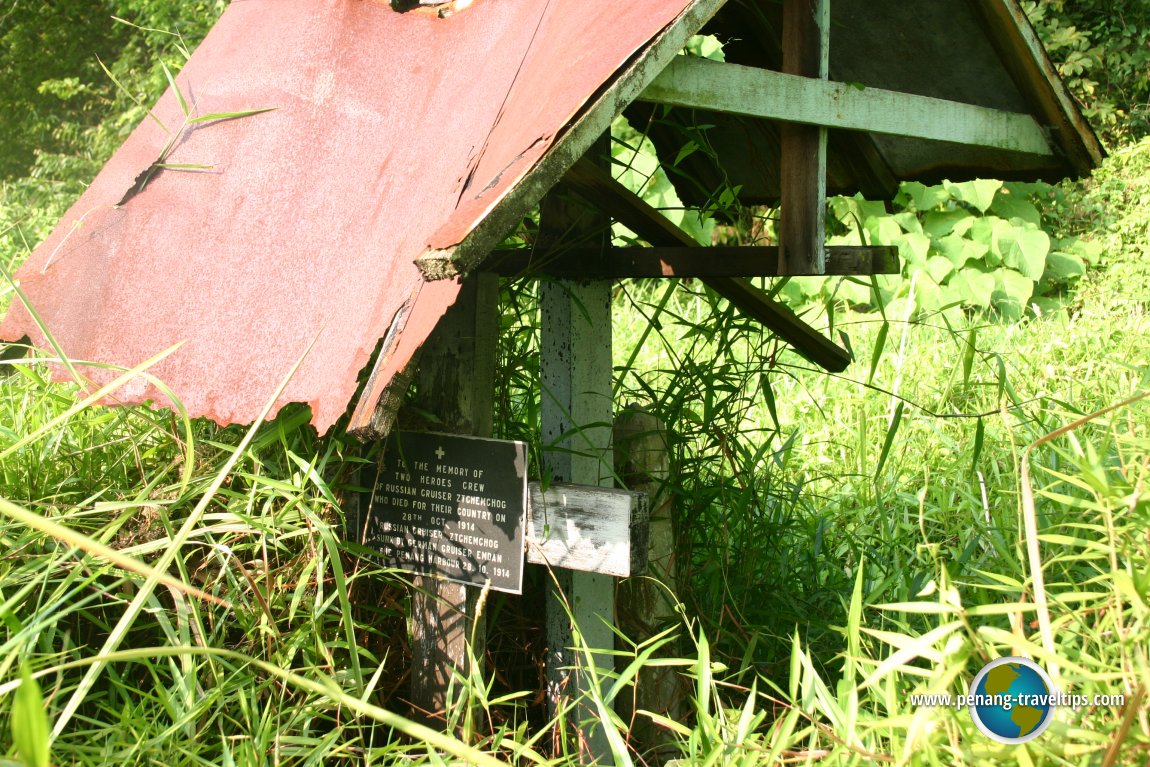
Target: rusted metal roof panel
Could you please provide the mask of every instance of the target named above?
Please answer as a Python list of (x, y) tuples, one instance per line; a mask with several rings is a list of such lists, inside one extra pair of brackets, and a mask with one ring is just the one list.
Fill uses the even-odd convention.
[[(693, 4), (693, 0), (483, 0), (445, 19), (432, 12), (398, 13), (379, 0), (245, 0), (231, 5), (176, 80), (180, 92), (168, 91), (78, 201), (17, 274), (23, 291), (67, 354), (74, 359), (132, 366), (183, 340), (185, 344), (151, 370), (176, 392), (189, 413), (225, 423), (252, 422), (313, 339), (316, 343), (276, 403), (307, 402), (322, 433), (344, 413), (360, 372), (380, 339), (391, 333), (386, 371), (400, 370), (456, 296), (454, 281), (427, 283), (413, 262), (421, 253), (458, 244), (535, 165), (582, 108), (642, 47)], [(0, 328), (0, 337), (47, 344), (25, 308), (14, 304)], [(116, 393), (119, 402), (170, 404), (155, 386), (141, 379)], [(181, 106), (181, 96), (193, 117), (261, 109), (273, 111), (191, 124)], [(85, 369), (98, 382), (113, 375), (95, 367)], [(198, 170), (156, 168), (157, 163), (204, 167)], [(132, 197), (127, 193), (147, 175), (147, 183)]]

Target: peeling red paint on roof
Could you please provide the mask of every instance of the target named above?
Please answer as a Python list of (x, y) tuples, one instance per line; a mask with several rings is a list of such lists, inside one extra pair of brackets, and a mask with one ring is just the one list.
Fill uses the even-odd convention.
[[(404, 307), (410, 308), (385, 366), (388, 375), (405, 365), (457, 293), (454, 281), (426, 284), (414, 261), (423, 251), (458, 244), (534, 165), (588, 100), (643, 46), (690, 5), (690, 0), (483, 0), (446, 20), (422, 13), (401, 14), (374, 0), (235, 0), (176, 80), (194, 116), (270, 108), (271, 112), (188, 126), (175, 93), (169, 92), (130, 137), (17, 275), (22, 288), (65, 352), (73, 358), (131, 367), (183, 340), (187, 343), (150, 371), (170, 385), (190, 414), (226, 423), (252, 422), (314, 337), (319, 339), (274, 407), (295, 401), (310, 403), (316, 428), (325, 433), (344, 411), (356, 388), (356, 376)], [(31, 337), (37, 346), (48, 343), (24, 308), (14, 304), (0, 328), (0, 338)], [(157, 387), (140, 379), (115, 394), (121, 402), (170, 404)], [(140, 193), (116, 207), (141, 174), (159, 162), (211, 166), (203, 171), (155, 171)], [(111, 380), (113, 373), (94, 367), (84, 369), (97, 381)]]

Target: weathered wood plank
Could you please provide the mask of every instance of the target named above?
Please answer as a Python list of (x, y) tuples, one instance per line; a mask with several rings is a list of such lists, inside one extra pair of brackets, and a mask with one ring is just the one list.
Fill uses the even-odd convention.
[[(765, 325), (807, 359), (832, 372), (843, 371), (851, 361), (850, 355), (803, 321), (789, 308), (774, 300), (745, 280), (726, 277), (705, 278), (705, 283), (749, 316)], [(618, 220), (652, 245), (675, 245), (696, 248), (703, 247), (658, 211), (611, 177), (610, 173), (580, 160), (564, 179), (576, 192), (592, 203), (608, 211)]]
[[(447, 311), (423, 350), (416, 376), (418, 387), (413, 410), (434, 414), (436, 422), (427, 426), (437, 431), (486, 436), (491, 434), (493, 414), (494, 366), (498, 326), (497, 302), (498, 282), (494, 275), (476, 275), (467, 279), (456, 303)], [(447, 690), (453, 674), (467, 672), (467, 642), (473, 634), (478, 644), (472, 648), (475, 658), (483, 658), (485, 631), (481, 620), (476, 624), (478, 590), (427, 576), (414, 576), (411, 604), (412, 664), (411, 691), (413, 704), (435, 719), (445, 715)]]
[(623, 578), (642, 573), (646, 567), (648, 516), (647, 497), (642, 493), (569, 484), (552, 484), (545, 493), (538, 482), (528, 484), (527, 560), (532, 563)]
[(989, 147), (1047, 157), (1054, 154), (1042, 127), (1031, 116), (951, 101), (843, 83), (821, 81), (778, 72), (682, 56), (670, 64), (640, 97), (644, 101), (776, 120)]
[[(545, 470), (553, 481), (592, 486), (611, 486), (613, 476), (611, 442), (612, 384), (611, 285), (609, 280), (547, 282), (540, 286), (541, 333), (540, 338), (541, 420)], [(614, 647), (614, 579), (607, 575), (560, 569), (550, 571), (555, 584), (547, 604), (547, 658), (548, 702), (553, 716), (563, 709), (566, 700), (581, 698), (591, 691), (596, 675), (586, 672), (586, 656), (575, 649), (577, 631), (588, 648), (611, 651)], [(595, 206), (581, 206), (560, 187), (545, 198), (541, 211), (540, 236), (546, 246), (579, 241), (604, 246), (610, 238), (610, 224)], [(607, 763), (611, 749), (593, 706), (580, 705), (573, 719), (588, 723), (579, 729), (578, 750), (581, 763)], [(611, 668), (611, 657), (597, 654), (591, 658), (596, 667)], [(605, 141), (596, 157), (609, 157)], [(595, 160), (586, 157), (581, 162), (595, 168)]]
[[(789, 122), (782, 125), (780, 131), (780, 206), (778, 263), (780, 272), (788, 275), (825, 273), (824, 239), (825, 229), (827, 133), (825, 127)], [(784, 73), (826, 81), (828, 74), (829, 16), (829, 0), (784, 0), (782, 43)]]
[[(588, 248), (557, 246), (559, 247), (494, 251), (479, 269), (507, 277), (535, 275), (591, 279), (654, 278), (756, 277), (780, 276), (777, 246), (724, 246), (696, 247), (676, 246)], [(900, 273), (898, 248), (883, 246), (826, 246), (826, 275), (848, 275), (857, 276)]]

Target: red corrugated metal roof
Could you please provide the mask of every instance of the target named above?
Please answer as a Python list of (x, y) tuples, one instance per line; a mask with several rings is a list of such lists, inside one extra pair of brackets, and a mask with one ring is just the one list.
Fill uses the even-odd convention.
[[(186, 344), (150, 371), (171, 386), (191, 414), (227, 423), (252, 421), (314, 337), (319, 340), (277, 403), (307, 402), (322, 433), (345, 411), (368, 356), (399, 315), (402, 337), (391, 352), (390, 369), (401, 368), (457, 294), (454, 281), (426, 283), (413, 261), (428, 249), (457, 245), (532, 168), (570, 121), (627, 60), (692, 4), (692, 0), (482, 0), (447, 19), (425, 12), (397, 13), (381, 0), (238, 0), (231, 5), (178, 77), (179, 88), (195, 115), (273, 108), (261, 114), (188, 126), (175, 92), (169, 91), (132, 135), (17, 275), (23, 290), (69, 357), (131, 367), (184, 339)], [(30, 337), (40, 347), (47, 341), (22, 306), (14, 305), (0, 328), (0, 338)], [(154, 174), (140, 193), (117, 205), (175, 137), (166, 163), (211, 166), (204, 171), (163, 170)], [(156, 387), (140, 379), (116, 394), (123, 403), (168, 402)], [(111, 373), (90, 367), (93, 380), (109, 380)]]

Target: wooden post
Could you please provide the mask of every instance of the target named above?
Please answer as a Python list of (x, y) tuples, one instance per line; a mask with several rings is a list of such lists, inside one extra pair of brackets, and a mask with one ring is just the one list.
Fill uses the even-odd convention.
[[(541, 320), (542, 438), (550, 481), (603, 486), (612, 485), (611, 452), (611, 341), (610, 280), (581, 283), (566, 281), (541, 284)], [(615, 637), (610, 629), (614, 619), (614, 579), (605, 575), (556, 568), (557, 589), (547, 603), (549, 704), (554, 714), (566, 701), (590, 690), (590, 677), (570, 670), (585, 666), (585, 659), (574, 650), (573, 626), (565, 605), (569, 606), (583, 641), (589, 648), (613, 650)], [(610, 751), (602, 725), (583, 727), (579, 753), (585, 762), (608, 759)], [(592, 707), (578, 707), (577, 718), (587, 722), (598, 716)], [(596, 667), (611, 668), (611, 658), (596, 659)]]
[[(489, 437), (492, 430), (494, 377), (496, 360), (498, 280), (492, 275), (474, 275), (466, 280), (456, 303), (448, 310), (423, 348), (416, 377), (417, 389), (414, 404), (418, 409), (435, 415), (439, 421), (426, 425), (427, 430)], [(481, 660), (484, 650), (484, 625), (475, 625), (477, 589), (427, 576), (415, 576), (411, 602), (412, 662), (411, 696), (413, 704), (434, 719), (446, 713), (448, 687), (455, 673), (468, 672), (466, 646), (473, 632), (477, 643), (472, 649), (475, 657)], [(411, 409), (404, 415), (407, 421), (418, 417)]]
[[(616, 471), (628, 490), (645, 493), (649, 502), (649, 521), (646, 577), (632, 577), (620, 582), (617, 593), (620, 628), (629, 639), (638, 643), (652, 638), (669, 624), (677, 621), (675, 595), (677, 588), (675, 553), (675, 533), (672, 515), (672, 497), (665, 485), (670, 476), (670, 457), (666, 429), (657, 417), (634, 405), (627, 405), (615, 419), (613, 439)], [(675, 667), (657, 666), (641, 670), (636, 680), (636, 694), (620, 696), (620, 715), (633, 722), (631, 737), (633, 745), (651, 758), (644, 757), (648, 763), (661, 764), (677, 749), (670, 731), (635, 713), (639, 710), (651, 711), (678, 722), (684, 721), (691, 692), (684, 676)], [(663, 658), (676, 655), (673, 643), (657, 654)]]
[[(825, 235), (826, 163), (827, 128), (784, 122), (780, 127), (781, 151), (780, 274), (823, 274), (825, 270), (824, 240)], [(827, 80), (828, 76), (829, 24), (829, 0), (784, 0), (782, 50), (784, 73)]]

